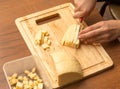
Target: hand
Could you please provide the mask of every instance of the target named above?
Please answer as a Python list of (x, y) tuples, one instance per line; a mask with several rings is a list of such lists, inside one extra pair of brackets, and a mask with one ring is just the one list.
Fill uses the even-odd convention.
[(74, 0), (75, 6), (76, 7), (74, 11), (75, 11), (74, 15), (72, 16), (75, 18), (79, 18), (88, 16), (94, 8), (96, 3), (96, 0)]
[(110, 20), (108, 21), (102, 21), (95, 24), (84, 29), (85, 30), (80, 31), (79, 36), (78, 36), (81, 41), (89, 43), (103, 43), (111, 41), (115, 39), (120, 36), (120, 20)]

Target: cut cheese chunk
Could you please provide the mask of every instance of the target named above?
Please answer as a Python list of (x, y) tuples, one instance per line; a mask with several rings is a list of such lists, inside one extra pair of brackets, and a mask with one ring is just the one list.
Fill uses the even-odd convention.
[(47, 30), (43, 30), (41, 31), (44, 36), (48, 35), (48, 31)]
[(62, 86), (77, 80), (80, 80), (81, 79), (83, 75), (81, 66), (77, 59), (73, 56), (69, 54), (68, 54), (64, 51), (58, 51), (51, 54), (51, 55), (53, 59), (55, 66), (57, 74), (57, 81), (59, 86)]
[(67, 30), (64, 35), (62, 39), (62, 45), (63, 45), (75, 48), (79, 48), (80, 42), (80, 40), (78, 38), (78, 34), (80, 30), (81, 28), (82, 30), (82, 26), (78, 24), (72, 24)]
[(45, 43), (41, 45), (44, 50), (49, 49), (51, 47), (47, 44)]
[(36, 45), (40, 45), (44, 50), (49, 49), (51, 45), (51, 41), (49, 37), (48, 31), (46, 30), (42, 30), (38, 31), (38, 32), (35, 36), (35, 43)]
[(37, 45), (41, 45), (42, 43), (42, 34), (40, 30), (35, 36), (35, 44)]
[(45, 36), (44, 39), (44, 43), (47, 43), (49, 39), (49, 37)]

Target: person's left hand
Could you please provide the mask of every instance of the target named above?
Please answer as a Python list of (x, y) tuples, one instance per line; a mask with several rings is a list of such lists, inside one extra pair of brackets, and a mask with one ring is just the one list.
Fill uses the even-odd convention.
[(73, 0), (75, 5), (75, 9), (74, 12), (75, 12), (73, 16), (75, 18), (86, 18), (89, 14), (90, 16), (90, 14), (94, 8), (96, 4), (96, 0)]
[(115, 39), (120, 36), (120, 20), (110, 20), (108, 21), (102, 21), (90, 26), (85, 28), (84, 30), (80, 31), (78, 38), (82, 41), (84, 42), (91, 43), (103, 43), (111, 41)]

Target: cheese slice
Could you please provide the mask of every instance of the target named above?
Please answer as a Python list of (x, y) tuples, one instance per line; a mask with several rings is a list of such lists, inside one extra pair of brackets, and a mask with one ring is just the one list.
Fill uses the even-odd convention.
[[(69, 30), (69, 33), (67, 33), (68, 37), (69, 37), (67, 41), (65, 42), (69, 44), (68, 45), (72, 46), (70, 47), (75, 46), (73, 44), (75, 33), (74, 35), (73, 31), (74, 33), (77, 26), (76, 25), (72, 25), (68, 30)], [(71, 30), (71, 28), (72, 28), (72, 29)]]
[(58, 51), (51, 54), (51, 55), (53, 59), (57, 74), (57, 82), (59, 86), (61, 86), (65, 85), (69, 83), (71, 83), (77, 80), (80, 80), (81, 79), (83, 75), (81, 66), (77, 59), (73, 56), (69, 54), (64, 51)]
[(76, 25), (75, 33), (73, 43), (76, 49), (77, 48), (78, 48), (80, 44), (80, 39), (79, 41), (78, 36), (80, 29), (80, 25)]
[(71, 24), (73, 25), (69, 26), (62, 39), (62, 43), (61, 41), (62, 45), (63, 45), (75, 48), (79, 48), (80, 42), (80, 40), (78, 38), (78, 34), (82, 27), (81, 25), (77, 24)]

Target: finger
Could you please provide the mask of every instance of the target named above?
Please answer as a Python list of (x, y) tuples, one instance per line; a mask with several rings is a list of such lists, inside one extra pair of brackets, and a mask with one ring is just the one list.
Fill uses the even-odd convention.
[(93, 30), (96, 30), (100, 28), (101, 26), (101, 22), (100, 24), (99, 22), (95, 24), (85, 28), (86, 29), (81, 30), (79, 34), (83, 34)]
[(75, 12), (80, 10), (81, 6), (80, 1), (78, 0), (74, 0), (75, 9), (74, 10)]
[(73, 17), (76, 18), (80, 18), (84, 17), (84, 13), (81, 11), (77, 11), (79, 12), (74, 13)]
[(100, 41), (104, 39), (103, 35), (99, 35), (95, 36), (86, 40), (88, 41), (86, 42), (91, 43), (100, 43)]
[(80, 11), (80, 5), (79, 7), (76, 3), (76, 6), (74, 10), (74, 12)]
[(100, 34), (92, 38), (88, 39), (87, 40), (88, 43), (101, 43), (110, 41), (112, 39), (107, 38), (109, 37), (109, 34)]
[(106, 43), (110, 41), (108, 40), (106, 40), (102, 39), (94, 42), (97, 43)]
[(84, 40), (96, 37), (100, 34), (101, 34), (100, 31), (100, 29), (96, 29), (96, 30), (89, 31), (83, 34), (79, 34), (78, 37), (79, 39), (83, 39)]

